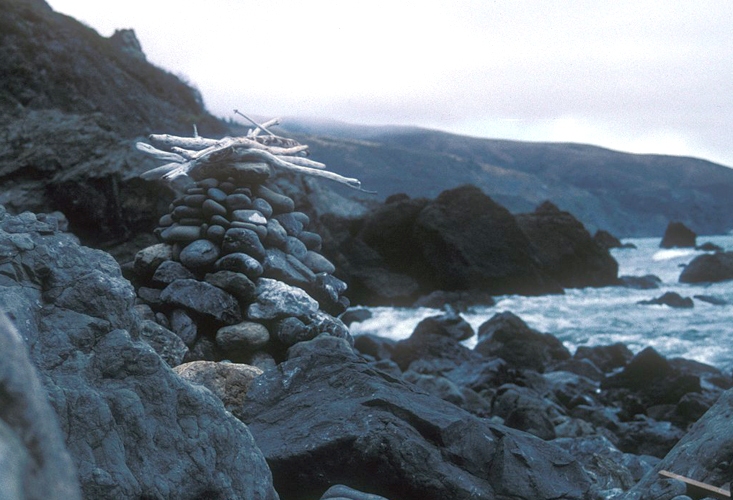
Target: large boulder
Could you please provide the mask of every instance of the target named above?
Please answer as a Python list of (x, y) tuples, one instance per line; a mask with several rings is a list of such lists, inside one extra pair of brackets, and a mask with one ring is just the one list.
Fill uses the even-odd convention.
[(290, 349), (288, 359), (255, 380), (238, 414), (248, 425), (272, 469), (276, 487), (284, 498), (318, 498), (332, 484), (337, 483), (388, 498), (453, 499), (512, 499), (588, 498), (590, 482), (584, 471), (570, 455), (556, 447), (530, 435), (477, 418), (449, 403), (428, 395), (405, 382), (373, 368), (353, 352), (345, 340), (321, 335), (312, 341), (299, 343)]
[(684, 225), (683, 223), (674, 221), (675, 222), (670, 222), (666, 229), (663, 237), (660, 243), (660, 248), (688, 247), (693, 249), (696, 245), (696, 233)]
[(679, 282), (683, 283), (721, 282), (733, 279), (733, 252), (719, 252), (712, 254), (703, 254), (696, 257), (687, 265), (680, 275)]
[(57, 417), (49, 403), (47, 394), (30, 360), (23, 340), (4, 314), (0, 312), (0, 351), (2, 355), (0, 362), (0, 498), (38, 500), (48, 499), (59, 500), (69, 500), (82, 499), (75, 467), (66, 449)]
[(532, 213), (520, 214), (516, 216), (518, 224), (536, 249), (541, 263), (541, 269), (564, 287), (569, 288), (593, 286), (605, 286), (617, 283), (618, 264), (606, 248), (596, 243), (580, 221), (568, 212), (561, 211), (551, 202), (545, 201)]
[(134, 308), (135, 294), (131, 284), (122, 277), (119, 266), (109, 254), (80, 246), (74, 236), (57, 231), (53, 218), (40, 218), (29, 212), (10, 217), (0, 205), (0, 310), (5, 310), (25, 341), (61, 428), (69, 452), (76, 467), (84, 498), (249, 498), (276, 499), (268, 466), (246, 427), (226, 411), (221, 401), (210, 392), (179, 378), (141, 337), (142, 321)]

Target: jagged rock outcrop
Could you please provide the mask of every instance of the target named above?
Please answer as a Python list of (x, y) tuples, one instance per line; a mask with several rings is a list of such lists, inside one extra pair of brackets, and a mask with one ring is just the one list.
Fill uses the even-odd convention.
[(672, 221), (667, 227), (660, 243), (661, 248), (688, 247), (695, 248), (697, 234), (682, 223), (677, 221)]
[(109, 254), (80, 246), (76, 237), (58, 230), (55, 217), (27, 213), (11, 217), (0, 205), (0, 310), (6, 311), (25, 342), (65, 437), (65, 444), (76, 467), (84, 498), (199, 498), (203, 497), (276, 499), (268, 466), (245, 426), (230, 414), (212, 393), (179, 378), (141, 337), (144, 322), (134, 308), (135, 290), (122, 276), (119, 266)]
[(272, 468), (276, 487), (283, 498), (319, 497), (334, 481), (388, 498), (455, 499), (515, 499), (586, 498), (591, 482), (573, 458), (564, 451), (527, 434), (477, 418), (449, 403), (436, 399), (406, 383), (371, 367), (353, 352), (344, 340), (325, 335), (308, 342), (300, 343), (290, 349), (287, 360), (255, 380), (238, 414), (248, 425)]
[(519, 225), (534, 246), (541, 265), (540, 269), (565, 288), (608, 286), (617, 282), (618, 264), (605, 247), (599, 246), (580, 222), (569, 212), (561, 211), (551, 202), (545, 201), (532, 213), (518, 214), (516, 218)]

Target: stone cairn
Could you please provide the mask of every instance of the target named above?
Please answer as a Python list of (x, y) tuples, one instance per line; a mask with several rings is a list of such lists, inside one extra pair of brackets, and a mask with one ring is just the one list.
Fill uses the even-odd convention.
[(360, 181), (328, 172), (323, 164), (305, 158), (306, 146), (268, 132), (269, 122), (250, 130), (247, 136), (214, 140), (196, 136), (190, 138), (151, 134), (149, 140), (166, 151), (139, 141), (137, 149), (169, 163), (141, 174), (142, 179), (177, 183), (182, 194), (173, 201), (168, 212), (160, 218), (155, 234), (161, 242), (138, 252), (134, 261), (134, 275), (138, 285), (138, 299), (155, 313), (155, 321), (176, 334), (188, 348), (185, 354), (174, 358), (174, 362), (229, 360), (263, 367), (273, 365), (288, 347), (323, 333), (351, 340), (348, 328), (336, 317), (350, 305), (345, 295), (346, 284), (332, 275), (335, 270), (333, 264), (320, 254), (321, 238), (317, 233), (308, 231), (309, 217), (295, 208), (293, 201), (267, 182), (275, 169), (283, 169), (326, 178), (360, 190)]

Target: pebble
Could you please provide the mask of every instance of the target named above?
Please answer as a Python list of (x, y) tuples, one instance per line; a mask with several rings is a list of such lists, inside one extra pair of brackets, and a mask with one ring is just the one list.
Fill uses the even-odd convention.
[(273, 215), (273, 208), (265, 199), (261, 198), (255, 198), (252, 203), (252, 208), (262, 213), (264, 217), (268, 218)]
[(223, 240), (226, 230), (224, 226), (214, 224), (209, 226), (206, 231), (206, 238), (220, 245)]
[(302, 231), (297, 237), (304, 243), (308, 250), (320, 251), (322, 247), (322, 239), (320, 235), (316, 233), (307, 231)]
[(267, 223), (267, 219), (264, 217), (262, 213), (257, 210), (247, 209), (249, 210), (237, 210), (233, 211), (231, 215), (233, 220), (244, 222), (247, 222), (255, 224), (261, 224), (263, 225)]
[(161, 216), (158, 223), (158, 225), (166, 227), (172, 225), (174, 222), (172, 217), (170, 213)]
[(182, 218), (178, 220), (178, 224), (180, 225), (187, 226), (202, 226), (204, 222), (203, 219), (199, 218)]
[(286, 231), (288, 235), (297, 237), (303, 230), (303, 226), (302, 222), (297, 219), (292, 213), (282, 213), (284, 214), (275, 215), (274, 217)]
[(208, 189), (215, 188), (219, 185), (219, 181), (215, 178), (207, 178), (199, 181), (198, 180), (197, 186), (202, 189)]
[(305, 258), (307, 254), (308, 250), (303, 242), (299, 239), (292, 236), (287, 236), (286, 241), (285, 247), (283, 250), (287, 253), (301, 260)]
[(290, 198), (284, 195), (278, 193), (262, 185), (256, 187), (256, 192), (259, 197), (263, 198), (272, 206), (274, 213), (285, 213), (292, 212), (295, 208), (294, 201)]
[(181, 205), (174, 209), (171, 215), (174, 220), (178, 220), (182, 218), (202, 218), (203, 214), (200, 208), (191, 207), (186, 205)]
[(196, 324), (189, 314), (185, 311), (181, 309), (174, 309), (170, 314), (169, 322), (171, 330), (178, 335), (189, 348), (195, 344), (196, 338), (198, 333)]
[(192, 207), (196, 208), (201, 206), (207, 199), (206, 195), (202, 194), (196, 194), (194, 195), (186, 195), (183, 200), (185, 205), (189, 207)]
[(227, 208), (232, 211), (243, 209), (248, 209), (252, 207), (252, 202), (249, 196), (245, 194), (241, 193), (235, 193), (227, 196), (227, 197), (224, 203)]
[(326, 273), (331, 274), (335, 272), (335, 266), (327, 259), (320, 254), (316, 252), (309, 250), (306, 254), (302, 261), (309, 269), (315, 273)]
[(250, 229), (233, 227), (226, 231), (221, 247), (224, 254), (242, 252), (250, 255), (261, 262), (265, 257), (267, 253), (260, 240), (259, 235)]
[(160, 286), (165, 286), (178, 279), (194, 278), (193, 273), (182, 264), (178, 262), (170, 260), (166, 260), (159, 265), (152, 277), (152, 284)]
[(219, 184), (219, 188), (223, 191), (228, 194), (233, 192), (236, 188), (235, 184), (230, 180), (229, 180), (222, 182)]
[(260, 323), (249, 321), (245, 321), (234, 325), (222, 327), (217, 331), (215, 339), (217, 346), (223, 351), (224, 355), (239, 355), (251, 353), (264, 347), (270, 341), (270, 334), (266, 327)]
[(230, 226), (230, 221), (226, 218), (222, 216), (218, 215), (215, 215), (211, 217), (209, 221), (211, 225), (218, 225), (227, 228)]
[(257, 234), (261, 241), (265, 240), (267, 236), (267, 227), (264, 225), (260, 225), (244, 222), (234, 221), (230, 223), (232, 228), (243, 228), (248, 229), (253, 231)]
[(211, 199), (220, 204), (225, 203), (227, 199), (227, 195), (224, 191), (216, 187), (212, 187), (207, 190), (207, 196)]
[(227, 208), (213, 199), (209, 198), (204, 201), (201, 207), (203, 212), (204, 218), (208, 219), (216, 215), (223, 216), (223, 217), (227, 215)]
[(266, 226), (267, 232), (266, 238), (264, 239), (264, 243), (270, 246), (278, 248), (284, 248), (288, 235), (286, 230), (282, 226), (277, 219), (269, 219)]
[(242, 273), (225, 270), (207, 274), (204, 279), (207, 282), (230, 293), (239, 300), (245, 302), (250, 302), (254, 299), (255, 289), (255, 284)]
[(183, 307), (213, 318), (226, 324), (235, 324), (243, 320), (238, 302), (232, 295), (208, 283), (192, 279), (183, 279), (172, 282), (161, 292), (160, 299), (170, 305)]
[(180, 252), (179, 259), (184, 266), (190, 269), (199, 269), (211, 266), (219, 259), (221, 252), (218, 245), (206, 239), (199, 239), (189, 244)]
[(262, 275), (263, 271), (263, 267), (256, 259), (245, 253), (233, 253), (220, 258), (215, 264), (215, 268), (218, 270), (224, 270), (238, 272), (253, 280)]
[(162, 239), (167, 242), (181, 242), (192, 241), (200, 238), (200, 227), (194, 226), (173, 225), (165, 229), (161, 234)]

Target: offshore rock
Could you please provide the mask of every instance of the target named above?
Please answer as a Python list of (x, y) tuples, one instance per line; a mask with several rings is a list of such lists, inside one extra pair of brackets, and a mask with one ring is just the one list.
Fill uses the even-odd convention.
[(725, 281), (733, 279), (733, 252), (719, 252), (712, 254), (705, 254), (695, 257), (685, 268), (678, 279), (682, 283), (692, 283), (715, 282)]
[(696, 245), (696, 233), (688, 228), (681, 222), (670, 222), (667, 227), (660, 243), (660, 248), (688, 247), (693, 249)]
[(286, 361), (259, 376), (249, 389), (245, 402), (236, 414), (248, 425), (272, 469), (276, 488), (284, 498), (318, 497), (336, 482), (364, 492), (391, 498), (452, 499), (587, 499), (591, 482), (578, 463), (566, 452), (533, 436), (479, 419), (451, 404), (427, 395), (413, 386), (371, 367), (353, 352), (346, 341), (329, 336), (320, 336), (309, 342), (301, 342), (290, 349)]
[[(31, 356), (60, 425), (69, 452), (76, 467), (84, 498), (105, 499), (130, 498), (248, 498), (277, 499), (267, 465), (246, 427), (225, 410), (221, 402), (210, 393), (177, 377), (154, 350), (139, 337), (143, 327), (134, 307), (135, 293), (129, 282), (123, 278), (118, 264), (109, 254), (80, 246), (72, 235), (47, 231), (47, 226), (33, 216), (11, 217), (0, 210), (0, 265), (3, 271), (0, 283), (0, 309), (13, 313), (10, 317), (25, 342), (32, 347)], [(59, 484), (64, 484), (65, 475), (59, 472)], [(53, 446), (49, 439), (42, 446)]]

